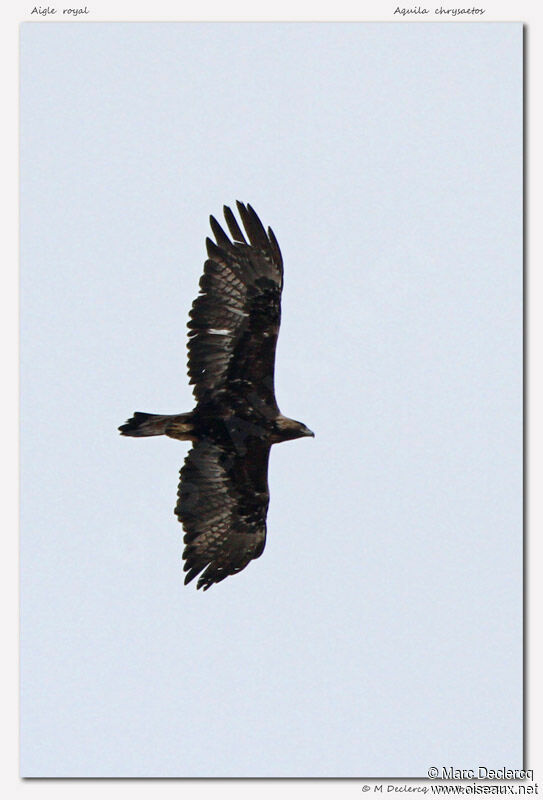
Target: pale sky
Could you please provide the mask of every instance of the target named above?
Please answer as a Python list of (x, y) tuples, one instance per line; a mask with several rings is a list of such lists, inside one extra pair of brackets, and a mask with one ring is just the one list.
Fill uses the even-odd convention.
[[(391, 24), (26, 24), (22, 25), (21, 165), (22, 423), (22, 774), (26, 776), (124, 776), (419, 777), (432, 765), (522, 766), (522, 30), (521, 23)], [(165, 438), (126, 440), (115, 429), (136, 410), (169, 413), (191, 410), (193, 402), (186, 374), (186, 323), (205, 257), (208, 216), (238, 199), (250, 203), (277, 235), (285, 261), (283, 317), (277, 356), (276, 389), (282, 412), (309, 425), (317, 437), (276, 446), (271, 453), (268, 541), (262, 558), (204, 594), (182, 584), (182, 528), (174, 516), (178, 474), (189, 446)]]

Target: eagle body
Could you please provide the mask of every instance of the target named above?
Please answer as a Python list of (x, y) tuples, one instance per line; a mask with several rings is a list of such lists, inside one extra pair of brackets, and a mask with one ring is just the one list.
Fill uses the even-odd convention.
[(208, 256), (200, 282), (200, 293), (193, 304), (189, 318), (188, 373), (197, 403), (192, 413), (162, 415), (137, 412), (119, 430), (124, 436), (145, 437), (160, 435), (194, 443), (181, 470), (175, 513), (185, 529), (183, 557), (186, 584), (200, 574), (197, 587), (205, 589), (240, 571), (263, 552), (266, 538), (266, 517), (269, 503), (268, 464), (271, 445), (313, 434), (304, 424), (281, 415), (275, 398), (274, 385), (275, 350), (280, 324), (284, 261), (272, 229), (265, 230), (251, 206), (236, 203), (247, 236), (242, 231), (231, 209), (223, 208), (230, 238), (213, 216), (209, 220), (216, 240), (206, 239)]

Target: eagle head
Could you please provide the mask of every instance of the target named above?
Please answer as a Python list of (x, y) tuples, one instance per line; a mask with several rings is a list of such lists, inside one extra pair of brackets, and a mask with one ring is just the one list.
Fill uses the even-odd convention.
[(276, 437), (277, 442), (285, 441), (308, 436), (314, 437), (314, 433), (303, 423), (289, 418), (279, 414), (275, 421)]

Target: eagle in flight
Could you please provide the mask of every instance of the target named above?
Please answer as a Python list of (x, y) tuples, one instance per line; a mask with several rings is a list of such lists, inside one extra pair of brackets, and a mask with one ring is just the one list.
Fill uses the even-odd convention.
[(181, 470), (175, 513), (185, 530), (183, 555), (186, 585), (200, 574), (197, 587), (204, 590), (243, 569), (264, 551), (269, 494), (267, 474), (270, 449), (273, 444), (314, 434), (304, 424), (281, 415), (274, 393), (274, 368), (276, 345), (280, 323), (280, 304), (283, 281), (283, 262), (278, 243), (271, 228), (266, 231), (252, 207), (238, 202), (237, 207), (245, 231), (244, 235), (230, 207), (223, 207), (230, 238), (212, 215), (210, 221), (215, 240), (206, 239), (208, 257), (200, 283), (200, 292), (192, 306), (189, 323), (188, 370), (197, 405), (189, 414), (161, 415), (138, 412), (118, 429), (123, 436), (138, 437), (162, 435), (194, 443)]

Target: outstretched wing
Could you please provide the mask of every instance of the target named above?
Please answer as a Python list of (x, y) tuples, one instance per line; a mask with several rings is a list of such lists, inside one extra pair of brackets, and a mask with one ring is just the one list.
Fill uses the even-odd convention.
[(266, 231), (252, 207), (238, 202), (237, 207), (249, 241), (244, 236), (230, 208), (224, 206), (224, 213), (231, 240), (213, 216), (210, 221), (216, 242), (206, 239), (208, 256), (200, 282), (200, 294), (193, 303), (189, 321), (188, 368), (190, 383), (194, 384), (194, 394), (198, 401), (213, 399), (224, 389), (232, 396), (250, 397), (255, 402), (276, 407), (274, 392), (274, 368), (276, 344), (280, 322), (280, 303), (283, 280), (283, 269), (281, 253), (272, 229)]
[(251, 560), (259, 557), (264, 550), (266, 533), (266, 517), (269, 501), (267, 474), (270, 445), (248, 437), (244, 446), (219, 444), (207, 439), (197, 442), (189, 453), (181, 470), (177, 505), (175, 511), (186, 532), (184, 537), (185, 585), (205, 569), (198, 581), (197, 587), (207, 589), (213, 584), (244, 569)]

